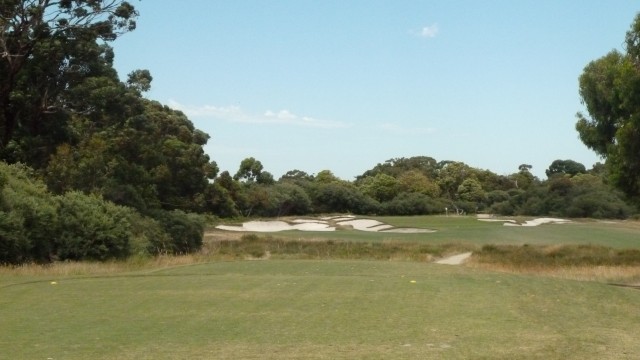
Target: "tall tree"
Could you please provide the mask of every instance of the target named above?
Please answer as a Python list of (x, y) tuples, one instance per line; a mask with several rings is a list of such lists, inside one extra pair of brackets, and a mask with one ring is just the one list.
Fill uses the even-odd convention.
[(640, 31), (640, 13), (635, 18), (630, 30), (626, 33), (625, 54), (615, 50), (587, 65), (579, 79), (579, 93), (590, 117), (578, 112), (576, 128), (583, 143), (604, 158), (613, 184), (636, 200), (640, 199)]
[[(135, 29), (138, 12), (126, 1), (114, 0), (1, 0), (0, 5), (0, 156), (8, 161), (31, 160), (32, 154), (26, 155), (19, 153), (31, 147), (45, 147), (48, 152), (65, 137), (63, 124), (73, 112), (91, 113), (93, 109), (84, 107), (83, 102), (74, 102), (72, 97), (64, 97), (75, 87), (86, 82), (87, 78), (118, 77), (110, 65), (114, 54), (105, 42), (115, 40), (120, 34)], [(26, 142), (15, 141), (18, 136), (23, 136)], [(40, 154), (40, 162), (47, 154)]]
[(585, 166), (582, 164), (572, 160), (555, 160), (549, 167), (545, 172), (549, 178), (556, 174), (560, 174), (565, 175), (574, 176), (578, 174), (584, 174), (587, 172)]

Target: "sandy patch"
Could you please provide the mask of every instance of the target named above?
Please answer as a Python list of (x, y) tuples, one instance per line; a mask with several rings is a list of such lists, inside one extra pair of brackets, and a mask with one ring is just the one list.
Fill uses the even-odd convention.
[(354, 220), (342, 221), (338, 221), (337, 224), (343, 226), (347, 225), (348, 226), (352, 226), (354, 229), (362, 231), (379, 231), (375, 228), (381, 225), (386, 225), (383, 223), (375, 220), (369, 219), (356, 219)]
[(309, 223), (328, 224), (327, 221), (322, 220), (306, 219), (295, 219), (290, 222), (295, 223), (302, 223), (300, 224)]
[(477, 219), (480, 221), (487, 222), (503, 222), (514, 223), (515, 225), (516, 221), (515, 220), (507, 219), (496, 219), (482, 218)]
[(539, 219), (530, 220), (525, 222), (521, 224), (513, 223), (505, 223), (502, 225), (507, 226), (516, 226), (529, 227), (538, 226), (544, 224), (564, 224), (569, 223), (572, 221), (570, 220), (555, 218), (537, 218)]
[(332, 224), (361, 231), (393, 233), (431, 233), (435, 230), (414, 228), (395, 228), (391, 225), (372, 219), (357, 219), (352, 216), (335, 216), (333, 217), (326, 217), (319, 220), (311, 219), (295, 219), (288, 222), (279, 220), (269, 221), (251, 221), (243, 223), (241, 226), (221, 225), (216, 226), (216, 229), (240, 232), (276, 232), (293, 230), (306, 231), (334, 231), (337, 229)]
[(467, 252), (465, 253), (459, 254), (448, 257), (435, 262), (435, 263), (439, 264), (452, 265), (459, 265), (465, 262), (472, 254), (472, 252)]
[(336, 216), (322, 217), (321, 220), (338, 222), (343, 221), (352, 220), (356, 218), (355, 216), (349, 215), (346, 215), (342, 216)]
[(325, 223), (307, 222), (292, 224), (282, 221), (252, 221), (241, 224), (243, 226), (234, 226), (222, 225), (216, 226), (217, 229), (231, 231), (267, 232), (277, 232), (290, 230), (311, 231), (335, 231), (335, 227), (332, 227)]
[(430, 229), (412, 228), (395, 228), (387, 230), (382, 230), (379, 232), (390, 233), (434, 233), (437, 231), (435, 230)]

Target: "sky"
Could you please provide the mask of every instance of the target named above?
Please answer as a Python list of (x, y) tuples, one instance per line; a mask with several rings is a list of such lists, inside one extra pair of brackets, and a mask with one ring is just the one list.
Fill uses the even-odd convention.
[(325, 169), (348, 181), (388, 159), (417, 156), (457, 161), (502, 175), (517, 173), (519, 164), (531, 164), (533, 174), (545, 180), (545, 171), (555, 159), (579, 161), (589, 168), (601, 159), (582, 144), (575, 129), (577, 111), (586, 112), (578, 94), (578, 78), (587, 64), (614, 49), (623, 51), (624, 37), (640, 7), (638, 1), (622, 0), (485, 0), (396, 1), (388, 0), (237, 0), (229, 1), (207, 0), (129, 0), (140, 12), (137, 29), (113, 41), (116, 68), (122, 80), (134, 69), (148, 69), (153, 76), (152, 89), (144, 96), (184, 112), (197, 128), (212, 136), (204, 149), (220, 168), (234, 174), (242, 160), (252, 156), (277, 178), (294, 168), (314, 175)]

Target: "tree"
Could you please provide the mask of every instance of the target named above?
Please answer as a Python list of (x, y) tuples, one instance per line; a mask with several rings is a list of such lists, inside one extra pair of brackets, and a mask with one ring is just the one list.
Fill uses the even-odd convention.
[(441, 188), (443, 197), (446, 197), (450, 199), (455, 199), (459, 187), (464, 180), (474, 175), (475, 170), (462, 162), (445, 161), (441, 162), (442, 166), (438, 175), (438, 184)]
[(383, 173), (379, 173), (374, 176), (365, 178), (362, 182), (361, 188), (363, 193), (381, 202), (389, 201), (397, 195), (399, 191), (399, 185), (397, 180), (391, 176)]
[(581, 113), (577, 114), (576, 128), (583, 143), (605, 159), (609, 175), (614, 185), (636, 200), (640, 198), (640, 127), (640, 13), (635, 18), (630, 29), (626, 35), (626, 53), (613, 50), (601, 58), (591, 62), (586, 66), (579, 79), (579, 93), (590, 117)]
[(419, 193), (427, 195), (430, 197), (435, 198), (440, 194), (440, 189), (436, 183), (431, 180), (421, 172), (417, 170), (411, 170), (401, 174), (398, 178), (398, 184), (400, 192)]
[(528, 172), (532, 169), (532, 165), (528, 164), (521, 164), (520, 166), (519, 164), (518, 170), (521, 172)]
[(278, 181), (280, 182), (284, 182), (303, 183), (313, 181), (314, 177), (303, 171), (296, 169), (287, 172), (283, 175), (281, 177)]
[(382, 173), (397, 178), (404, 172), (415, 170), (420, 172), (430, 178), (434, 178), (436, 175), (438, 164), (436, 160), (430, 157), (422, 156), (415, 156), (417, 157), (405, 158), (394, 158), (378, 164), (372, 169), (368, 170), (362, 175), (357, 177), (357, 181)]
[(548, 178), (552, 177), (553, 175), (560, 174), (565, 175), (574, 176), (578, 174), (584, 174), (587, 172), (585, 167), (583, 164), (576, 162), (572, 160), (555, 160), (549, 167), (545, 172)]
[(457, 191), (458, 198), (464, 201), (473, 202), (477, 203), (482, 202), (486, 200), (486, 193), (483, 189), (482, 186), (478, 180), (471, 178), (464, 180), (458, 188)]
[(101, 194), (107, 199), (121, 205), (130, 206), (142, 211), (161, 207), (165, 209), (200, 210), (206, 207), (205, 190), (208, 185), (207, 179), (213, 179), (217, 173), (217, 165), (204, 153), (203, 146), (208, 141), (208, 135), (196, 129), (183, 113), (146, 99), (138, 98), (132, 106), (138, 109), (127, 111), (132, 117), (111, 119), (103, 118), (99, 125), (85, 119), (74, 122), (73, 129), (84, 136), (78, 139), (70, 139), (74, 144), (65, 143), (59, 146), (51, 157), (45, 172), (46, 181), (53, 191), (60, 194), (72, 190)]
[(263, 166), (261, 162), (252, 157), (250, 157), (242, 160), (238, 170), (233, 178), (236, 180), (242, 180), (246, 182), (254, 182), (258, 180), (263, 170)]
[[(135, 29), (137, 13), (134, 7), (126, 1), (112, 0), (67, 0), (61, 1), (39, 0), (6, 0), (0, 8), (0, 156), (11, 161), (21, 160), (19, 150), (35, 145), (49, 149), (56, 146), (65, 136), (63, 123), (69, 120), (71, 114), (80, 112), (89, 113), (94, 109), (84, 108), (84, 102), (75, 102), (70, 95), (73, 89), (85, 83), (87, 79), (99, 79), (105, 76), (113, 78), (117, 76), (111, 65), (113, 53), (106, 43), (115, 39), (121, 34)], [(18, 137), (24, 137), (32, 144), (11, 144)]]
[(515, 188), (522, 189), (528, 189), (531, 185), (535, 183), (537, 179), (530, 171), (532, 167), (531, 165), (521, 164), (518, 172), (510, 175), (509, 177), (513, 182)]
[(321, 170), (315, 177), (315, 182), (321, 184), (327, 184), (335, 182), (341, 182), (341, 180), (337, 177), (329, 170)]

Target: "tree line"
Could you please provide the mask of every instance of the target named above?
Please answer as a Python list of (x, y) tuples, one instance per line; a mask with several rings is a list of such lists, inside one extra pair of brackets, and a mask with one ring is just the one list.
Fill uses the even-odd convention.
[(341, 180), (328, 169), (312, 175), (300, 170), (291, 170), (275, 181), (272, 175), (264, 170), (260, 161), (250, 158), (244, 159), (234, 176), (224, 170), (211, 185), (210, 212), (225, 217), (242, 217), (255, 216), (266, 217), (300, 215), (315, 213), (343, 213), (387, 215), (464, 214), (487, 213), (505, 215), (543, 215), (567, 217), (624, 218), (635, 212), (634, 207), (626, 202), (624, 194), (608, 185), (605, 167), (598, 163), (588, 170), (581, 164), (572, 160), (555, 160), (546, 171), (548, 179), (540, 180), (530, 172), (531, 166), (524, 163), (511, 175), (499, 175), (487, 170), (474, 168), (462, 162), (436, 160), (426, 156), (395, 158), (378, 164), (352, 181)]
[(360, 214), (403, 215), (488, 212), (505, 215), (545, 215), (579, 217), (624, 218), (637, 211), (640, 183), (638, 119), (640, 68), (638, 59), (639, 17), (627, 35), (627, 55), (615, 52), (587, 66), (580, 80), (580, 92), (592, 118), (579, 114), (577, 129), (584, 142), (607, 160), (588, 169), (572, 160), (555, 160), (547, 170), (547, 180), (541, 180), (530, 174), (531, 166), (523, 164), (511, 175), (500, 175), (455, 161), (439, 161), (427, 156), (392, 159), (376, 165), (351, 181), (337, 178), (329, 169), (313, 175), (293, 169), (277, 180), (253, 157), (242, 160), (236, 172), (222, 171), (203, 149), (210, 136), (196, 128), (183, 113), (143, 97), (153, 81), (148, 70), (134, 70), (122, 81), (113, 67), (114, 52), (110, 43), (124, 33), (135, 30), (138, 13), (130, 2), (117, 0), (85, 0), (63, 1), (7, 0), (0, 7), (0, 263), (40, 261), (124, 258), (133, 254), (185, 253), (197, 250), (202, 242), (203, 214), (221, 217), (285, 216), (335, 212)]

